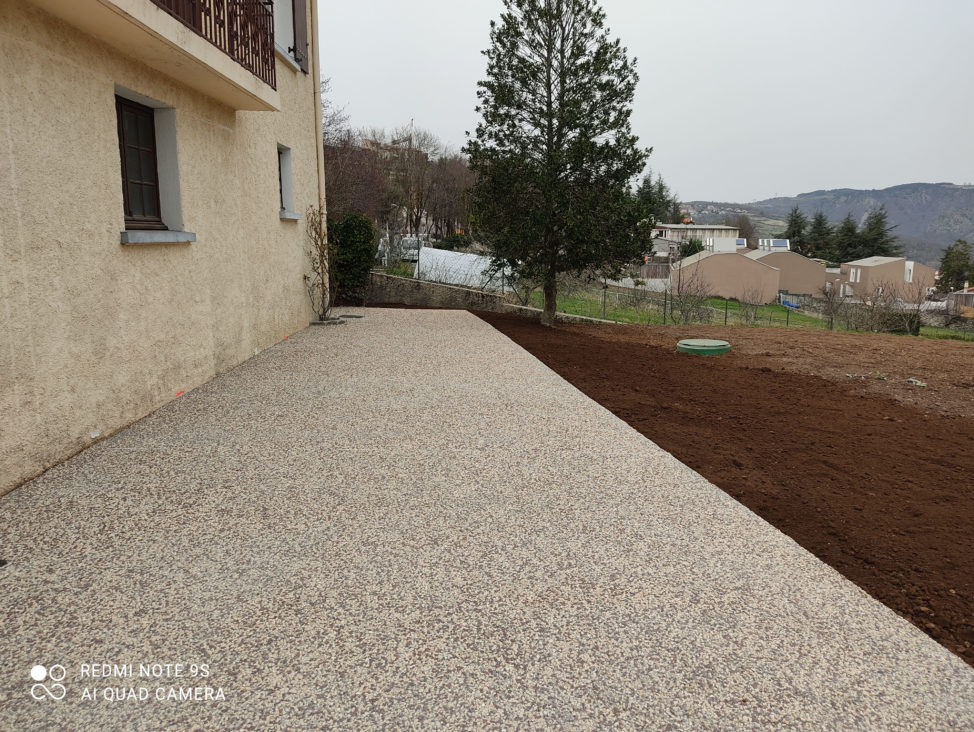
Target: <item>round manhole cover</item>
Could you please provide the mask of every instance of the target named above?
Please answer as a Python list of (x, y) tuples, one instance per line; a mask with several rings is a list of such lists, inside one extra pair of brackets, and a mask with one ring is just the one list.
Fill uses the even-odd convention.
[(701, 355), (716, 355), (728, 352), (731, 348), (729, 342), (721, 340), (707, 339), (686, 339), (678, 342), (677, 349), (679, 352), (690, 353)]

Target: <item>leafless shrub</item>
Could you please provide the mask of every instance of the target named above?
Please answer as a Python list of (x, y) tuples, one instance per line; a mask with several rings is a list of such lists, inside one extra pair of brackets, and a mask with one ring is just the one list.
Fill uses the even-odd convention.
[(530, 305), (533, 293), (541, 287), (542, 283), (540, 279), (534, 279), (526, 277), (521, 277), (511, 280), (507, 283), (514, 298), (517, 304), (524, 306)]
[(327, 231), (327, 216), (324, 206), (320, 205), (308, 207), (306, 214), (306, 231), (310, 244), (309, 255), (311, 263), (311, 274), (305, 274), (304, 279), (312, 304), (312, 308), (319, 320), (326, 320), (331, 307), (333, 294), (336, 290), (333, 271), (330, 265), (331, 257), (334, 253), (334, 249), (329, 243)]
[(699, 270), (695, 267), (686, 271), (681, 266), (671, 274), (671, 314), (673, 319), (685, 324), (696, 322), (709, 322), (712, 318), (713, 310), (705, 304), (712, 295), (712, 289)]
[(826, 283), (819, 292), (820, 297), (818, 304), (824, 317), (828, 319), (830, 330), (834, 328), (834, 324), (836, 319), (841, 317), (846, 312), (846, 299), (841, 290), (841, 285), (837, 285), (829, 286), (833, 283)]
[(757, 319), (758, 312), (761, 304), (762, 294), (761, 289), (753, 285), (749, 284), (742, 290), (739, 302), (739, 310), (741, 321), (747, 325), (754, 325)]
[(868, 296), (864, 298), (859, 306), (850, 312), (849, 321), (856, 329), (877, 332), (886, 332), (919, 334), (922, 309), (926, 295), (925, 288), (921, 282), (902, 284), (887, 282), (881, 282), (876, 285)]

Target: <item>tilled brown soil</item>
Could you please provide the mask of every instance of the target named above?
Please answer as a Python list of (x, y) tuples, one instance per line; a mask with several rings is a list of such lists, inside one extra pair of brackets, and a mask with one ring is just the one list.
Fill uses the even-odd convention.
[[(971, 384), (974, 380), (974, 344), (889, 336), (855, 335), (780, 329), (573, 325), (545, 328), (531, 320), (489, 313), (477, 313), (560, 375), (961, 657), (974, 666), (974, 413)], [(675, 343), (683, 337), (717, 337), (732, 341), (732, 353), (714, 357), (679, 354)], [(926, 388), (907, 385), (909, 376), (927, 382)]]

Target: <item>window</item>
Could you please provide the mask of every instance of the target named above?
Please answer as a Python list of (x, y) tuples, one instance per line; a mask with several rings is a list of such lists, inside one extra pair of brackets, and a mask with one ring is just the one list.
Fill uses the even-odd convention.
[(274, 22), (275, 44), (278, 51), (294, 60), (304, 73), (308, 73), (308, 39), (306, 5), (305, 0), (274, 0)]
[(292, 157), (290, 148), (278, 144), (277, 148), (278, 158), (280, 218), (284, 220), (297, 220), (301, 218), (294, 210), (293, 174), (292, 167)]
[(165, 229), (161, 214), (157, 166), (156, 141), (153, 109), (116, 95), (116, 105), (126, 229)]
[(184, 231), (181, 202), (179, 169), (176, 138), (176, 110), (148, 97), (116, 85), (115, 93), (125, 231), (121, 235), (121, 243), (128, 244), (195, 242), (195, 234)]

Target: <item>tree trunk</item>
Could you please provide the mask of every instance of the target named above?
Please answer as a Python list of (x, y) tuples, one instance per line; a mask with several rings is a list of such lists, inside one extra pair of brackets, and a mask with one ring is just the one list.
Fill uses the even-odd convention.
[(557, 286), (556, 282), (553, 278), (545, 281), (543, 288), (544, 300), (544, 308), (541, 317), (541, 324), (547, 326), (552, 326), (555, 321)]

